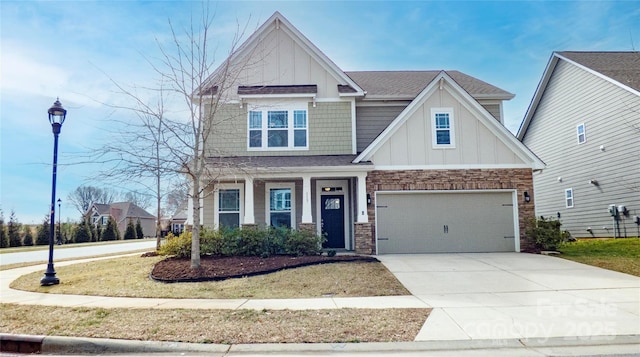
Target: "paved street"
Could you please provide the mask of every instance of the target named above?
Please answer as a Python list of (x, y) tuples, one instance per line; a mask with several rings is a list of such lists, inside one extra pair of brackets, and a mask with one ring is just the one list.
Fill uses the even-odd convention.
[[(61, 259), (78, 258), (105, 254), (122, 253), (143, 249), (153, 249), (156, 243), (156, 239), (143, 239), (145, 240), (131, 242), (127, 241), (112, 244), (96, 245), (91, 245), (74, 247), (54, 246), (54, 262)], [(25, 252), (9, 253), (0, 254), (0, 265), (4, 265), (27, 262), (48, 261), (48, 248), (42, 250)]]

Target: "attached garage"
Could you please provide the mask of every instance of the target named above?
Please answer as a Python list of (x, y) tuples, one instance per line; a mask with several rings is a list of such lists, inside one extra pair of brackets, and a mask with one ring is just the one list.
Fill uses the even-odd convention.
[(514, 191), (503, 191), (421, 192), (410, 191), (376, 192), (376, 233), (378, 254), (413, 253), (493, 252), (512, 252), (517, 250), (516, 238), (518, 235), (516, 229), (517, 206), (514, 206)]

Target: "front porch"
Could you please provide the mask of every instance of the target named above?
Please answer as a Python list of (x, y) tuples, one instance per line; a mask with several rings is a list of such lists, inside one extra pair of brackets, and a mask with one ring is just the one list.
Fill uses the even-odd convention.
[[(265, 227), (270, 226), (309, 230), (326, 237), (324, 248), (353, 251), (365, 254), (373, 254), (375, 246), (372, 237), (372, 230), (367, 207), (366, 177), (370, 165), (350, 164), (351, 157), (341, 157), (341, 166), (313, 166), (279, 167), (275, 168), (263, 167), (236, 169), (231, 176), (228, 172), (207, 185), (201, 205), (201, 219), (203, 226), (212, 228), (252, 226)], [(290, 160), (280, 158), (280, 162), (287, 165), (317, 162), (318, 158), (296, 157)], [(265, 165), (266, 158), (252, 157), (252, 163), (257, 165), (261, 162)]]

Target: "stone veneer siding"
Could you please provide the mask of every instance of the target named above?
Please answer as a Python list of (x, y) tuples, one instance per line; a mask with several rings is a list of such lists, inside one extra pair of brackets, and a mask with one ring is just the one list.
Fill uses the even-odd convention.
[(302, 223), (298, 222), (297, 227), (298, 230), (303, 231), (309, 231), (315, 234), (316, 234), (316, 223)]
[[(405, 191), (418, 190), (423, 191), (436, 190), (441, 191), (452, 190), (481, 190), (516, 189), (517, 193), (520, 233), (520, 251), (527, 251), (532, 248), (526, 241), (524, 232), (527, 219), (535, 217), (532, 169), (460, 169), (458, 170), (410, 170), (388, 171), (371, 171), (367, 177), (367, 192), (371, 194), (371, 203), (368, 207), (369, 224), (370, 228), (356, 226), (355, 242), (356, 252), (366, 254), (376, 254), (375, 229), (375, 191)], [(531, 202), (525, 204), (523, 194), (524, 190), (530, 193)]]

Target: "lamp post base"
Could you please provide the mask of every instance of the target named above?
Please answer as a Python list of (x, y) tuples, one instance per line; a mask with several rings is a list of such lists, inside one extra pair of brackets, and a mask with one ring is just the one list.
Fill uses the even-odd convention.
[(42, 286), (47, 286), (56, 285), (60, 283), (60, 280), (56, 277), (56, 273), (54, 269), (52, 264), (48, 264), (46, 272), (45, 271), (45, 276), (41, 279), (40, 284)]

